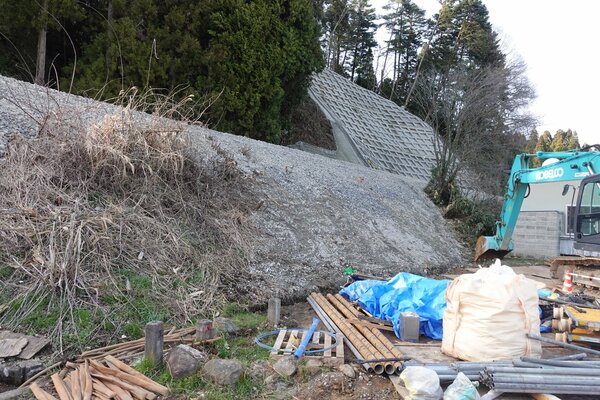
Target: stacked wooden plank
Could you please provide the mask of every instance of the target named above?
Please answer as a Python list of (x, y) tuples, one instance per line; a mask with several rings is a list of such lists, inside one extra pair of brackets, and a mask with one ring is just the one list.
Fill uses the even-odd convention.
[[(159, 396), (165, 396), (169, 394), (169, 389), (157, 383), (111, 355), (107, 355), (101, 360), (88, 360), (80, 364), (70, 364), (75, 367), (63, 378), (59, 373), (50, 376), (59, 400), (90, 400), (94, 399), (103, 400), (113, 399), (118, 400), (153, 400)], [(34, 383), (29, 387), (37, 400), (56, 400), (58, 399)]]
[[(101, 359), (108, 355), (113, 356), (121, 360), (127, 360), (143, 356), (145, 339), (141, 338), (139, 339), (90, 350), (83, 353), (78, 357), (78, 363), (88, 359)], [(196, 327), (177, 329), (173, 328), (164, 335), (165, 352), (169, 350), (172, 345), (183, 344), (192, 345), (198, 341), (195, 338)]]

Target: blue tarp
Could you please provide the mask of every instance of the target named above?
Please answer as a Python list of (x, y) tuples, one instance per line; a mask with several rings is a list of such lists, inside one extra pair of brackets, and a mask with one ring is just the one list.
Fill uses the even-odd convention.
[(400, 312), (416, 312), (420, 318), (420, 333), (431, 338), (438, 340), (442, 340), (442, 321), (446, 303), (444, 296), (449, 280), (437, 280), (408, 273), (401, 272), (387, 282), (375, 280), (365, 280), (355, 282), (341, 290), (340, 294), (352, 301), (358, 301), (359, 305), (375, 317), (389, 321), (393, 324), (396, 335), (399, 336), (400, 328)]

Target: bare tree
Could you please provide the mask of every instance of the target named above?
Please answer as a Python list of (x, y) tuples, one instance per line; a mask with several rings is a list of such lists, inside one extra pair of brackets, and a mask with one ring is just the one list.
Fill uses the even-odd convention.
[(436, 164), (428, 190), (433, 199), (440, 204), (447, 204), (451, 202), (458, 178), (466, 178), (467, 186), (476, 184), (477, 189), (493, 193), (502, 187), (504, 165), (511, 160), (517, 148), (523, 145), (520, 141), (523, 133), (534, 124), (535, 120), (524, 107), (534, 98), (535, 94), (525, 75), (525, 66), (521, 61), (502, 67), (488, 67), (477, 69), (464, 65), (452, 69), (442, 74), (433, 71), (421, 78), (415, 88), (414, 103), (419, 112), (436, 133), (434, 141)]

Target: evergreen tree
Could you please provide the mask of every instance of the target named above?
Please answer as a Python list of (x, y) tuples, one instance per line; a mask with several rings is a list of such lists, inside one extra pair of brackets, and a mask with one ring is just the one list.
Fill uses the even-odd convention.
[(376, 79), (373, 67), (373, 48), (376, 46), (375, 35), (376, 24), (374, 22), (376, 18), (375, 9), (370, 5), (368, 0), (353, 0), (350, 10), (349, 19), (350, 34), (346, 42), (346, 46), (348, 50), (350, 62), (349, 63), (348, 72), (350, 79), (362, 86), (370, 89), (374, 88)]
[(324, 37), (326, 57), (326, 63), (327, 67), (340, 74), (345, 75), (346, 53), (346, 45), (350, 32), (350, 27), (349, 18), (351, 7), (349, 0), (325, 0), (324, 23), (324, 29), (325, 33)]
[(425, 11), (421, 9), (410, 0), (391, 0), (384, 8), (389, 11), (384, 17), (384, 26), (390, 35), (386, 43), (385, 57), (382, 70), (383, 75), (388, 67), (388, 58), (392, 65), (390, 78), (393, 83), (387, 88), (380, 86), (381, 93), (386, 97), (400, 104), (404, 105), (410, 87), (414, 81), (419, 61), (418, 54), (419, 49), (424, 45), (429, 26), (425, 16)]

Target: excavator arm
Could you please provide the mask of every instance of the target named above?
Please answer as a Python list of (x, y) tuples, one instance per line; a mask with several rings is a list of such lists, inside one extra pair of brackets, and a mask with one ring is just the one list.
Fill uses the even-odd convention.
[[(500, 220), (496, 222), (496, 231), (494, 236), (482, 236), (478, 238), (475, 251), (475, 260), (501, 258), (513, 250), (512, 236), (521, 208), (523, 201), (527, 194), (529, 185), (539, 183), (576, 180), (582, 180), (586, 177), (600, 172), (600, 151), (583, 151), (543, 152), (539, 151), (535, 154), (518, 154), (513, 163), (507, 185)], [(542, 160), (546, 160), (543, 166), (538, 168), (531, 168), (530, 163), (531, 159), (536, 156)]]

